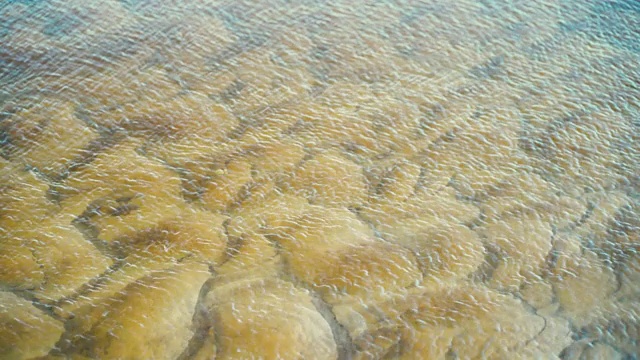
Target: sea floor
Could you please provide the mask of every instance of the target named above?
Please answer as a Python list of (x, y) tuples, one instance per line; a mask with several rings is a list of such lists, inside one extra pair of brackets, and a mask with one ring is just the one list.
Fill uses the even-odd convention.
[(570, 0), (517, 1), (469, 0), (398, 1), (32, 0), (0, 1), (0, 359), (636, 359), (640, 357), (640, 7), (636, 1)]

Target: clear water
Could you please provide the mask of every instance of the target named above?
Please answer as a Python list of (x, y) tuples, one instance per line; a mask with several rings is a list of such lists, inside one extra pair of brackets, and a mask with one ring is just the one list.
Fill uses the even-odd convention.
[(0, 11), (0, 359), (637, 359), (640, 352), (640, 3), (634, 0), (456, 1), (317, 1), (3, 0)]

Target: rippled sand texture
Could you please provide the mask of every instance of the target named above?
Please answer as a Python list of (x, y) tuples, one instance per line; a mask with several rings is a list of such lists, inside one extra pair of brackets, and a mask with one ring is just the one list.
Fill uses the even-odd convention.
[(0, 10), (0, 359), (636, 359), (640, 350), (640, 8), (635, 0), (455, 1), (297, 1), (121, 0), (2, 1)]

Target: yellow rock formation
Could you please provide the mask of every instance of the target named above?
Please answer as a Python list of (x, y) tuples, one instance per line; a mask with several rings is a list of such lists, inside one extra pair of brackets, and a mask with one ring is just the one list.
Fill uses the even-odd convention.
[(218, 322), (216, 329), (220, 340), (216, 358), (229, 359), (255, 358), (259, 357), (272, 358), (296, 358), (337, 359), (336, 346), (329, 326), (315, 308), (307, 291), (298, 289), (292, 284), (276, 279), (267, 278), (246, 282), (223, 284), (209, 294), (207, 301), (215, 314), (214, 322)]
[(202, 284), (210, 277), (207, 265), (188, 261), (168, 269), (154, 272), (128, 285), (120, 292), (93, 306), (72, 320), (70, 332), (67, 333), (71, 352), (90, 357), (107, 357), (132, 359), (138, 357), (162, 359), (175, 359), (186, 347), (192, 334), (192, 319)]
[(0, 310), (0, 356), (5, 359), (28, 359), (46, 355), (54, 346), (64, 331), (63, 323), (50, 317), (26, 300), (8, 292), (0, 292), (1, 305)]
[(639, 67), (636, 4), (632, 1), (549, 0), (542, 2), (510, 1), (300, 1), (198, 0), (166, 1), (71, 0), (65, 1), (0, 1), (0, 339), (0, 359), (266, 359), (632, 359), (640, 352), (640, 202)]

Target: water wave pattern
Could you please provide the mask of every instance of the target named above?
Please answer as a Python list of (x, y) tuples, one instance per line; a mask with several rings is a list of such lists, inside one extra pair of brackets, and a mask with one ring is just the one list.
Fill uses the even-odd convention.
[(454, 1), (450, 0), (251, 1), (181, 0), (5, 0), (0, 3), (0, 359), (637, 359), (640, 353), (640, 7), (635, 0)]

